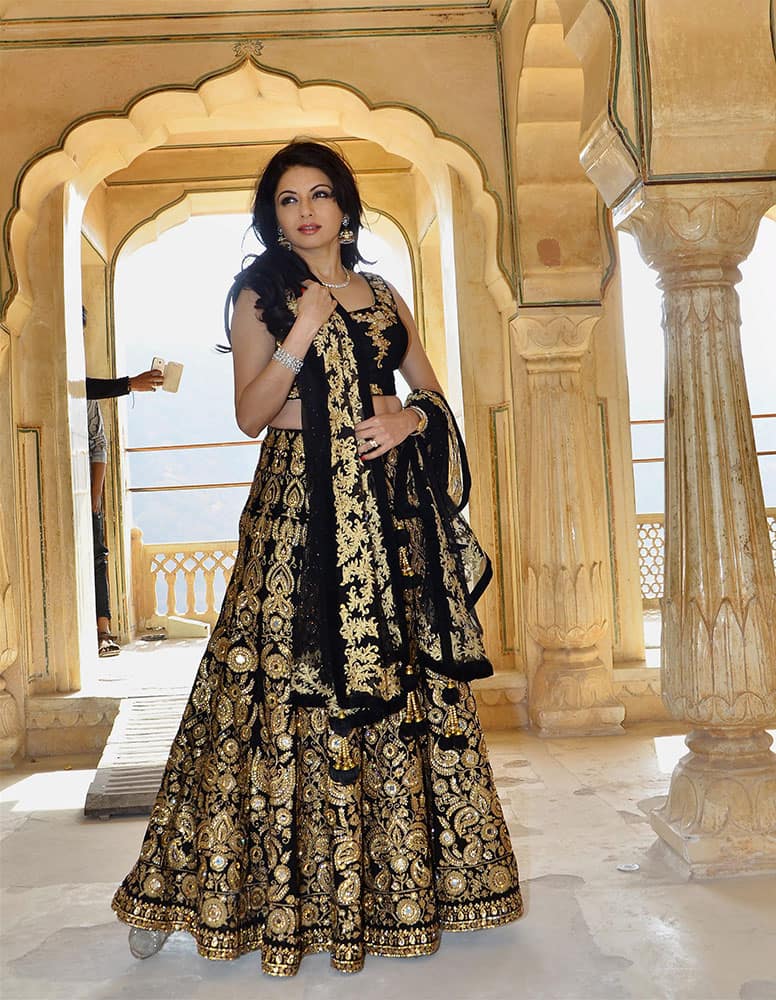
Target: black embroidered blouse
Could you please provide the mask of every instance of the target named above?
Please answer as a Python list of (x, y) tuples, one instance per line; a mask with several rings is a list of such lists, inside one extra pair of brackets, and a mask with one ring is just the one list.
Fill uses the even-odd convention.
[[(349, 312), (338, 306), (339, 311), (353, 339), (355, 352), (364, 362), (363, 371), (368, 379), (371, 395), (396, 395), (396, 390), (394, 373), (400, 366), (409, 345), (408, 333), (398, 314), (396, 303), (390, 288), (380, 276), (371, 273), (361, 272), (372, 289), (374, 302), (365, 308)], [(300, 399), (298, 385), (295, 379), (289, 392), (288, 399)]]

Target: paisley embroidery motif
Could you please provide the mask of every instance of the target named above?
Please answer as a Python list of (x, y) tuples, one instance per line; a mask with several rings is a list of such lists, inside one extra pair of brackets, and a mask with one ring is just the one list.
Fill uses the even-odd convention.
[[(399, 735), (400, 714), (354, 730), (349, 739), (360, 777), (352, 784), (341, 784), (331, 776), (337, 741), (330, 725), (331, 690), (313, 665), (293, 661), (290, 642), (294, 613), (314, 613), (301, 602), (299, 587), (307, 528), (302, 434), (275, 430), (268, 434), (240, 527), (241, 543), (229, 588), (175, 739), (138, 860), (114, 897), (113, 907), (124, 922), (148, 929), (190, 931), (204, 957), (229, 959), (258, 948), (265, 973), (292, 976), (306, 952), (329, 950), (335, 967), (350, 972), (361, 968), (366, 953), (412, 956), (436, 951), (441, 931), (475, 929), (515, 920), (522, 912), (518, 874), (470, 687), (425, 669), (416, 692), (427, 720), (425, 734), (406, 743)], [(404, 592), (405, 610), (417, 640), (433, 650), (441, 640), (425, 616), (421, 588), (409, 585)], [(443, 749), (450, 685), (457, 688), (456, 711), (466, 740), (460, 749)], [(417, 570), (424, 553), (416, 524), (404, 545), (411, 568)]]

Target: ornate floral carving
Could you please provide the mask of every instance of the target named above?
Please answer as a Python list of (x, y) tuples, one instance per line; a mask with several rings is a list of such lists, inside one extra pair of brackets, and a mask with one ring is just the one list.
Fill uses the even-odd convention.
[[(112, 724), (118, 712), (118, 699), (98, 699), (102, 704), (95, 707), (81, 706), (54, 708), (50, 706), (51, 699), (41, 698), (31, 700), (26, 722), (28, 730), (43, 730), (106, 726)], [(43, 704), (37, 705), (37, 701)]]
[(528, 567), (527, 601), (528, 627), (531, 636), (545, 648), (552, 649), (589, 647), (599, 642), (607, 631), (608, 621), (605, 612), (604, 589), (600, 561), (588, 566), (580, 565), (571, 570), (564, 566), (554, 567)]
[(251, 58), (258, 58), (261, 54), (264, 47), (264, 42), (260, 39), (254, 38), (252, 39), (242, 39), (234, 43), (233, 50), (236, 57)]
[(762, 730), (734, 730), (725, 738), (702, 730), (691, 733), (686, 739), (691, 751), (678, 764), (672, 777), (670, 792), (663, 806), (651, 815), (652, 827), (682, 855), (695, 875), (706, 876), (735, 873), (744, 870), (776, 871), (776, 770), (770, 750), (771, 736)]
[(517, 319), (517, 328), (521, 341), (521, 353), (526, 360), (547, 360), (559, 356), (580, 358), (589, 348), (593, 330), (599, 318), (597, 314), (591, 314), (588, 310), (575, 314), (572, 310), (568, 313), (542, 315), (540, 310), (524, 310)]
[[(715, 609), (708, 609), (708, 603), (692, 599), (684, 602), (684, 621), (679, 620), (680, 602), (671, 601), (665, 603), (663, 628), (664, 642), (663, 654), (673, 666), (664, 672), (663, 699), (672, 715), (703, 725), (766, 724), (776, 716), (776, 667), (773, 626), (776, 610), (766, 611), (761, 600), (753, 596), (746, 605), (737, 609), (729, 599), (723, 598)], [(679, 650), (671, 655), (676, 644)]]
[(768, 192), (766, 185), (742, 185), (711, 192), (704, 187), (681, 185), (662, 192), (640, 187), (615, 210), (615, 223), (635, 235), (641, 253), (645, 261), (660, 272), (662, 281), (666, 271), (702, 264), (704, 260), (736, 264), (746, 258), (752, 247), (762, 215), (772, 202), (773, 192)]

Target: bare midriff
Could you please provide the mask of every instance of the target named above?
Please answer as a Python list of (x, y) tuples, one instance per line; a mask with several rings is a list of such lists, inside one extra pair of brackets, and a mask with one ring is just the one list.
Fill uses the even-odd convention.
[[(280, 429), (302, 429), (301, 410), (301, 400), (287, 400), (283, 407), (270, 422), (268, 426)], [(375, 416), (387, 413), (399, 413), (402, 409), (402, 404), (398, 396), (373, 396), (372, 399)]]

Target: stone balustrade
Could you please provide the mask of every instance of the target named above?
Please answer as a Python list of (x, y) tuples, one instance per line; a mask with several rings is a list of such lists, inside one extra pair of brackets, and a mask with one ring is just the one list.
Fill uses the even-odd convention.
[[(236, 556), (237, 542), (233, 540), (207, 542), (163, 543), (145, 544), (140, 528), (133, 528), (132, 534), (133, 574), (136, 619), (140, 624), (154, 615), (177, 615), (214, 625)], [(663, 595), (664, 549), (664, 514), (646, 513), (636, 515), (643, 606), (647, 608), (658, 608)], [(767, 508), (766, 512), (773, 560), (776, 568), (776, 508)]]
[(135, 613), (135, 620), (141, 626), (154, 615), (177, 616), (208, 623), (211, 627), (215, 624), (236, 557), (237, 542), (233, 540), (207, 542), (161, 543), (144, 544), (141, 529), (132, 528), (132, 565)]

